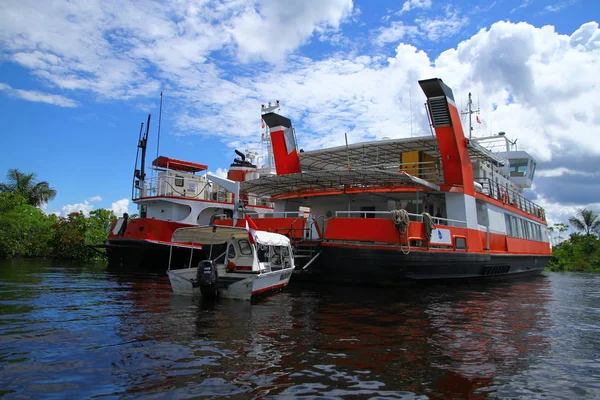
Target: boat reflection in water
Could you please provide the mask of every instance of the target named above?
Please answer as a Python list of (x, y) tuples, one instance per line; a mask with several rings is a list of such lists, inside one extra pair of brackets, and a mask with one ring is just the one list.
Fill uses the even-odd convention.
[(421, 398), (483, 398), (492, 396), (515, 376), (527, 372), (536, 362), (537, 357), (548, 353), (550, 342), (547, 332), (550, 324), (547, 305), (551, 298), (550, 280), (543, 276), (534, 279), (478, 284), (407, 287), (405, 291), (341, 287), (295, 285), (284, 292), (251, 303), (225, 299), (215, 302), (177, 297), (138, 296), (135, 307), (145, 310), (136, 313), (138, 334), (129, 339), (147, 343), (123, 352), (119, 370), (128, 372), (129, 393), (169, 392), (169, 396), (222, 396), (237, 395), (259, 397), (274, 395), (343, 397), (352, 395)]

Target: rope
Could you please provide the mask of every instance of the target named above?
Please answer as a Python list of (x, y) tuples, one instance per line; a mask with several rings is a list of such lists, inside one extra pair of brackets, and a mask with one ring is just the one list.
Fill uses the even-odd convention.
[(429, 242), (431, 238), (432, 230), (437, 228), (436, 227), (434, 223), (432, 217), (429, 213), (425, 212), (422, 215), (425, 231), (425, 235), (427, 239), (428, 243)]
[(395, 228), (399, 231), (399, 239), (402, 234), (406, 234), (406, 241), (408, 245), (407, 250), (400, 246), (401, 251), (406, 255), (410, 253), (410, 242), (408, 239), (408, 228), (410, 224), (410, 218), (407, 211), (403, 209), (399, 209), (393, 210), (391, 212)]
[(410, 219), (407, 211), (403, 209), (391, 210), (392, 215), (392, 219), (397, 230), (402, 234), (406, 232), (410, 223)]

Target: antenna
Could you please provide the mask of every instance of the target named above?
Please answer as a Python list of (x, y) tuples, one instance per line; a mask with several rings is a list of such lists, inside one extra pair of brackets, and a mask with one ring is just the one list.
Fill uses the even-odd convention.
[(471, 92), (468, 93), (468, 98), (467, 111), (460, 113), (463, 115), (468, 115), (469, 121), (469, 139), (471, 139), (472, 135), (473, 128), (472, 125), (472, 114), (479, 114), (480, 110), (478, 107), (476, 110), (473, 109), (472, 96)]
[(160, 97), (160, 102), (159, 115), (158, 128), (158, 132), (157, 137), (158, 135), (157, 144), (157, 151), (156, 158), (160, 157), (159, 156), (160, 135), (161, 129), (162, 106), (163, 100), (163, 93), (161, 90)]

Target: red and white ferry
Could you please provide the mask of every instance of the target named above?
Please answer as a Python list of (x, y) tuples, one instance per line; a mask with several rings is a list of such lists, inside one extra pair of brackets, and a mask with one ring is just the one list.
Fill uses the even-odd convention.
[(189, 260), (189, 250), (175, 246), (171, 252), (171, 242), (173, 234), (177, 229), (188, 227), (210, 225), (216, 220), (237, 217), (239, 204), (243, 204), (247, 211), (262, 217), (273, 212), (272, 205), (263, 198), (239, 191), (239, 182), (258, 176), (257, 167), (247, 160), (243, 153), (236, 151), (240, 158), (234, 159), (226, 179), (209, 174), (198, 174), (208, 169), (207, 165), (160, 156), (152, 162), (152, 177), (147, 177), (145, 171), (145, 161), (149, 119), (144, 136), (141, 128), (132, 193), (132, 200), (138, 206), (139, 217), (130, 219), (126, 213), (114, 223), (105, 243), (110, 266), (123, 266), (165, 270), (168, 265), (186, 264)]
[[(531, 186), (535, 171), (536, 162), (526, 151), (518, 151), (503, 134), (485, 138), (466, 138), (451, 89), (438, 78), (418, 82), (426, 96), (432, 132), (430, 136), (380, 140), (305, 152), (298, 151), (290, 120), (269, 110), (262, 116), (270, 131), (277, 174), (241, 182), (241, 189), (259, 196), (268, 196), (273, 203), (275, 213), (287, 217), (274, 220), (272, 214), (252, 215), (259, 229), (286, 234), (296, 245), (296, 262), (308, 277), (323, 281), (342, 283), (394, 284), (407, 280), (499, 277), (540, 273), (551, 257), (544, 210), (524, 197), (522, 190)], [(219, 225), (232, 222), (218, 220)]]

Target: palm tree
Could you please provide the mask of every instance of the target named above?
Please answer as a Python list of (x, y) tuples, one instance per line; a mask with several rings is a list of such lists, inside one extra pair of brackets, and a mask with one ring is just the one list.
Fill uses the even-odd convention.
[(0, 192), (4, 192), (17, 193), (21, 195), (26, 199), (28, 204), (39, 207), (51, 200), (57, 195), (56, 189), (50, 188), (49, 183), (45, 181), (37, 182), (35, 174), (31, 173), (27, 174), (22, 172), (17, 169), (9, 169), (7, 176), (7, 182), (3, 183), (0, 183)]
[(584, 231), (586, 235), (590, 235), (593, 233), (600, 234), (600, 216), (593, 211), (585, 208), (578, 209), (575, 217), (569, 218), (569, 222), (573, 227), (579, 231)]

